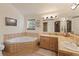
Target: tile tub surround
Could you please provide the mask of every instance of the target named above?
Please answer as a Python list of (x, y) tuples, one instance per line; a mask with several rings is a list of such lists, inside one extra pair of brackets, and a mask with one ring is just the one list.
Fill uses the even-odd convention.
[(4, 55), (11, 56), (16, 56), (20, 54), (27, 54), (32, 53), (38, 50), (38, 44), (37, 46), (38, 40), (33, 40), (35, 41), (24, 42), (11, 44), (5, 43), (5, 47), (4, 52), (3, 50)]
[(39, 34), (37, 33), (25, 32), (21, 32), (23, 33), (18, 33), (8, 34), (4, 34), (3, 37), (4, 41), (5, 40), (17, 37), (26, 36), (39, 37)]
[[(3, 52), (6, 55), (18, 55), (19, 54), (22, 53), (23, 55), (24, 53), (31, 53), (35, 51), (38, 50), (38, 46), (37, 47), (38, 39), (35, 42), (24, 43), (22, 44), (21, 43), (19, 44), (19, 43), (13, 45), (7, 45), (7, 44), (4, 45), (6, 46), (5, 50)], [(4, 40), (7, 40), (12, 38), (16, 38), (16, 37), (23, 37), (24, 36), (25, 37), (29, 36), (29, 37), (38, 37), (38, 34), (37, 33), (23, 32), (23, 33), (6, 34), (4, 35)], [(21, 51), (20, 53), (18, 51)], [(18, 52), (17, 54), (16, 51)], [(22, 47), (24, 47), (22, 48)], [(24, 50), (22, 51), (22, 50)], [(20, 46), (21, 46), (21, 47)], [(26, 46), (26, 47), (25, 47)], [(28, 48), (27, 48), (28, 47)], [(24, 49), (23, 48), (24, 48)], [(16, 50), (17, 49), (17, 50)], [(7, 52), (8, 51), (8, 52)]]

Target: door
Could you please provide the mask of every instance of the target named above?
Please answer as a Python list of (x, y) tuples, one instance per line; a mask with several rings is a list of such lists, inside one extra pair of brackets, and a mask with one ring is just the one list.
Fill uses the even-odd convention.
[(56, 28), (54, 28), (55, 32), (60, 32), (60, 21), (57, 21), (54, 23), (54, 27)]
[(67, 32), (71, 32), (71, 21), (69, 20), (67, 20)]

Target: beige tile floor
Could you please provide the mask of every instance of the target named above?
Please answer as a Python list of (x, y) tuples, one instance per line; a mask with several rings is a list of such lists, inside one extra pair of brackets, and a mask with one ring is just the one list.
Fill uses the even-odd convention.
[(41, 48), (35, 52), (31, 54), (25, 55), (26, 54), (20, 56), (56, 56), (56, 53), (49, 50), (43, 49)]
[[(15, 55), (18, 56), (56, 56), (56, 53), (52, 51), (40, 48), (38, 50), (33, 53), (29, 54), (25, 54)], [(4, 56), (6, 56), (5, 53)]]

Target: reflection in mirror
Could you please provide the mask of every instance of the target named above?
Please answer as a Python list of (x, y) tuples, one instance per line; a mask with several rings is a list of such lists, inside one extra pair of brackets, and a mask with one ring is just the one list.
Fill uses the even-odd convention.
[(48, 23), (46, 22), (44, 22), (43, 25), (43, 32), (47, 32), (47, 27)]
[(55, 32), (60, 32), (60, 21), (56, 21), (54, 24), (54, 28), (55, 26), (54, 30), (55, 28)]
[(69, 20), (65, 21), (67, 22), (67, 32), (71, 32), (71, 21)]

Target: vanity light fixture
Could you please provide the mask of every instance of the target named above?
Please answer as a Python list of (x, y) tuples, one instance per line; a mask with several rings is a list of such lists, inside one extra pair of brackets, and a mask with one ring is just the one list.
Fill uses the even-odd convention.
[(45, 20), (53, 20), (58, 17), (56, 16), (47, 16), (42, 18)]

